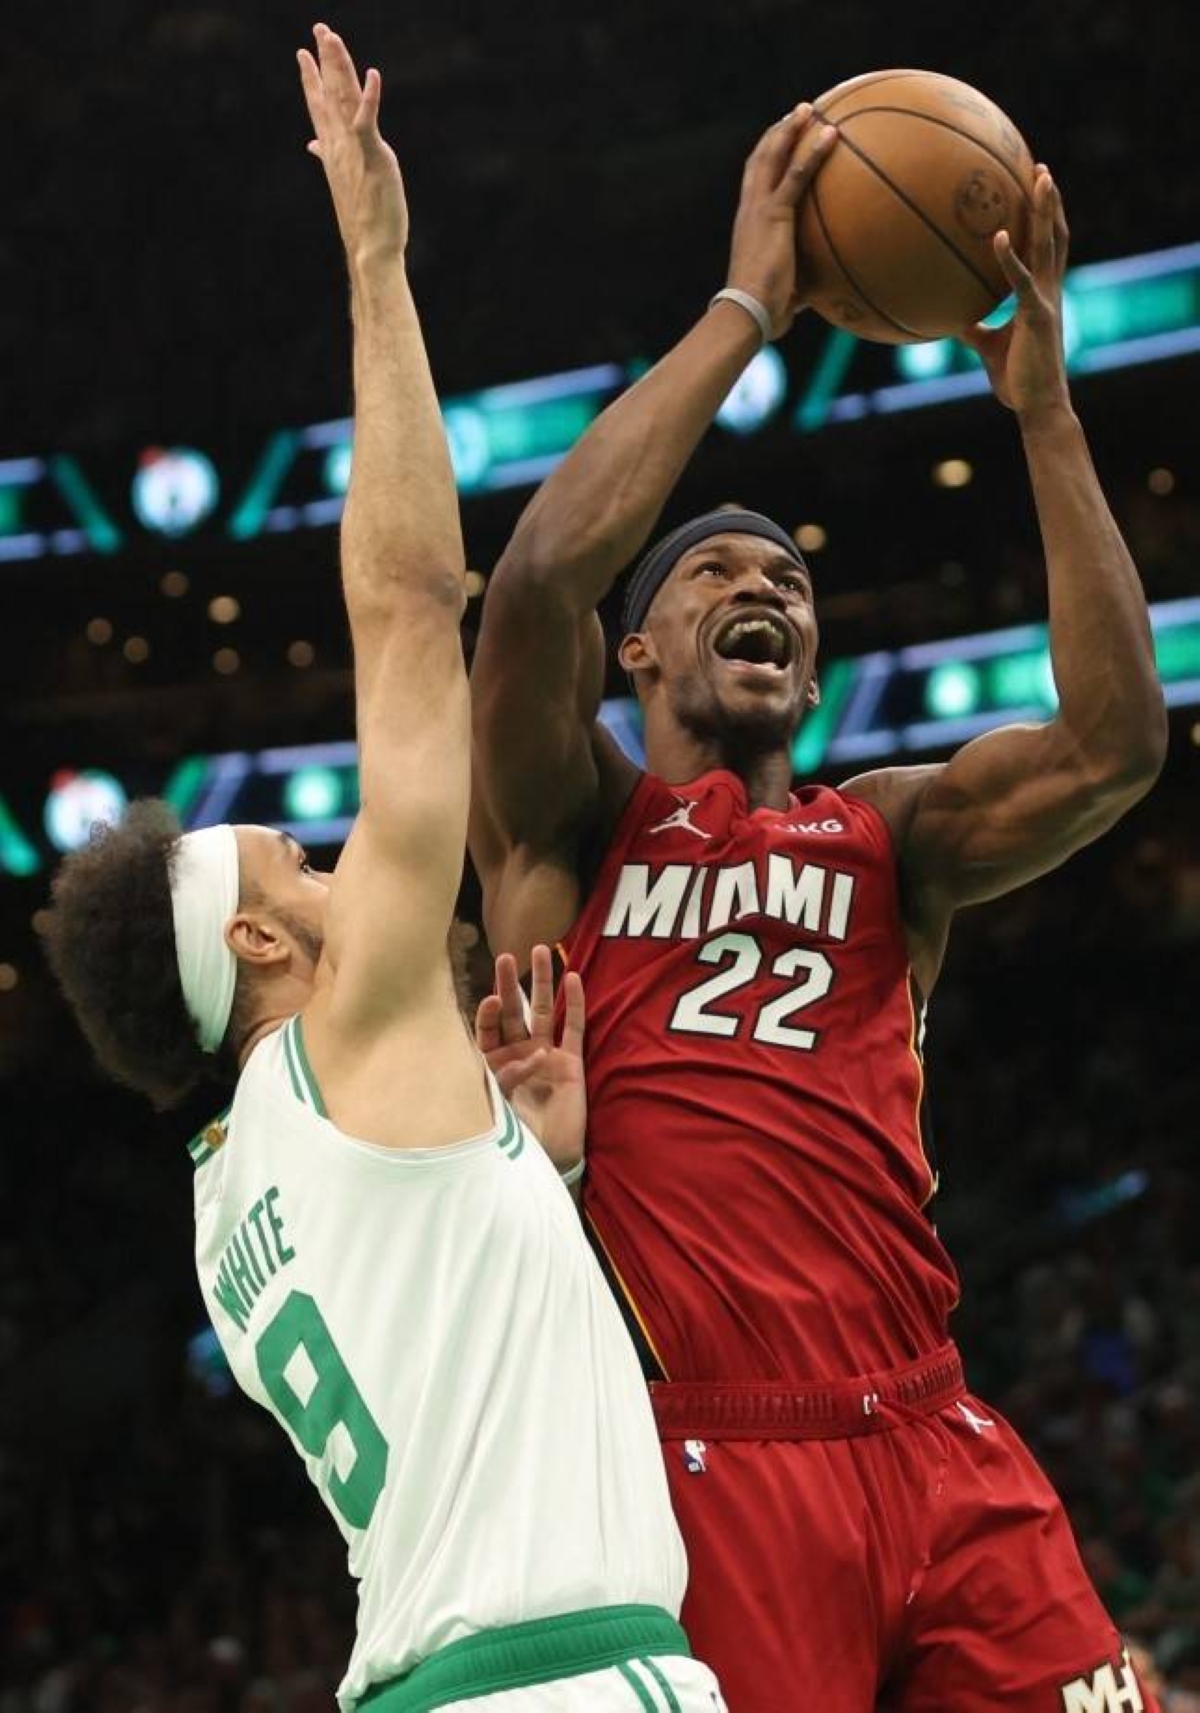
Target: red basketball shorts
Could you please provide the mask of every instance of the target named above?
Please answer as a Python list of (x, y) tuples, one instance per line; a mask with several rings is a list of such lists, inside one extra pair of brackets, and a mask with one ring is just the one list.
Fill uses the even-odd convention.
[(690, 1576), (682, 1617), (695, 1653), (717, 1673), (731, 1713), (1071, 1713), (1157, 1713), (1157, 1702), (1136, 1680), (1119, 1637), (1083, 1569), (1065, 1511), (1041, 1471), (1008, 1424), (964, 1390), (958, 1357), (951, 1345), (924, 1363), (831, 1388), (662, 1384), (651, 1388), (674, 1506), (688, 1548)]

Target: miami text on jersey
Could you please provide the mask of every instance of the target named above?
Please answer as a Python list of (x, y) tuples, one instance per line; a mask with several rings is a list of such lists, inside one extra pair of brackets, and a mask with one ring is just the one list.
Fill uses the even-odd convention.
[(654, 871), (647, 863), (626, 863), (620, 872), (602, 933), (609, 938), (695, 939), (747, 917), (765, 916), (841, 943), (847, 939), (856, 887), (856, 876), (773, 852), (762, 862), (747, 861), (732, 865), (666, 864)]

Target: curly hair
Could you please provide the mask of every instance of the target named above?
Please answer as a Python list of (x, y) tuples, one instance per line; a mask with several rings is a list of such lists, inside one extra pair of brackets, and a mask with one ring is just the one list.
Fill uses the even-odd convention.
[[(181, 829), (169, 806), (155, 798), (133, 802), (120, 824), (94, 827), (88, 846), (64, 859), (53, 881), (51, 906), (43, 936), (49, 963), (101, 1067), (113, 1078), (142, 1092), (161, 1110), (175, 1106), (206, 1076), (229, 1072), (228, 1057), (204, 1054), (185, 1003), (177, 967), (170, 880)], [(236, 1020), (232, 1020), (225, 1042), (235, 1035)]]

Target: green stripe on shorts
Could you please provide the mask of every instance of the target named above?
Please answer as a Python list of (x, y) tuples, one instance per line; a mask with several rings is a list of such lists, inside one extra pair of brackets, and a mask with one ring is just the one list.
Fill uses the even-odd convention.
[(641, 1707), (649, 1713), (661, 1713), (641, 1679), (631, 1668), (629, 1664), (624, 1662), (619, 1662), (616, 1668), (635, 1693)]
[(672, 1687), (664, 1674), (652, 1658), (639, 1656), (638, 1663), (645, 1668), (654, 1679), (662, 1694), (669, 1713), (681, 1713), (680, 1705)]
[[(451, 1703), (625, 1665), (648, 1655), (691, 1657), (691, 1651), (684, 1630), (664, 1609), (644, 1605), (622, 1605), (580, 1611), (482, 1631), (446, 1645), (402, 1677), (373, 1686), (355, 1705), (358, 1713), (430, 1713)], [(626, 1672), (646, 1707), (654, 1709), (653, 1698), (636, 1673)]]

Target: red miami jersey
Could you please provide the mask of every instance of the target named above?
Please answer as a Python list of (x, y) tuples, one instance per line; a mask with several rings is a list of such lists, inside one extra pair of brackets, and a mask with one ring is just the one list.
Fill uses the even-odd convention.
[(560, 950), (586, 986), (589, 1117), (584, 1214), (652, 1376), (670, 1380), (746, 1382), (831, 1380), (900, 1366), (943, 1345), (958, 1279), (929, 1217), (937, 1177), (923, 1141), (922, 1021), (909, 967), (890, 832), (874, 806), (826, 786), (805, 786), (783, 810), (749, 810), (743, 783), (731, 772), (715, 771), (678, 788), (643, 774), (616, 829), (582, 913)]

